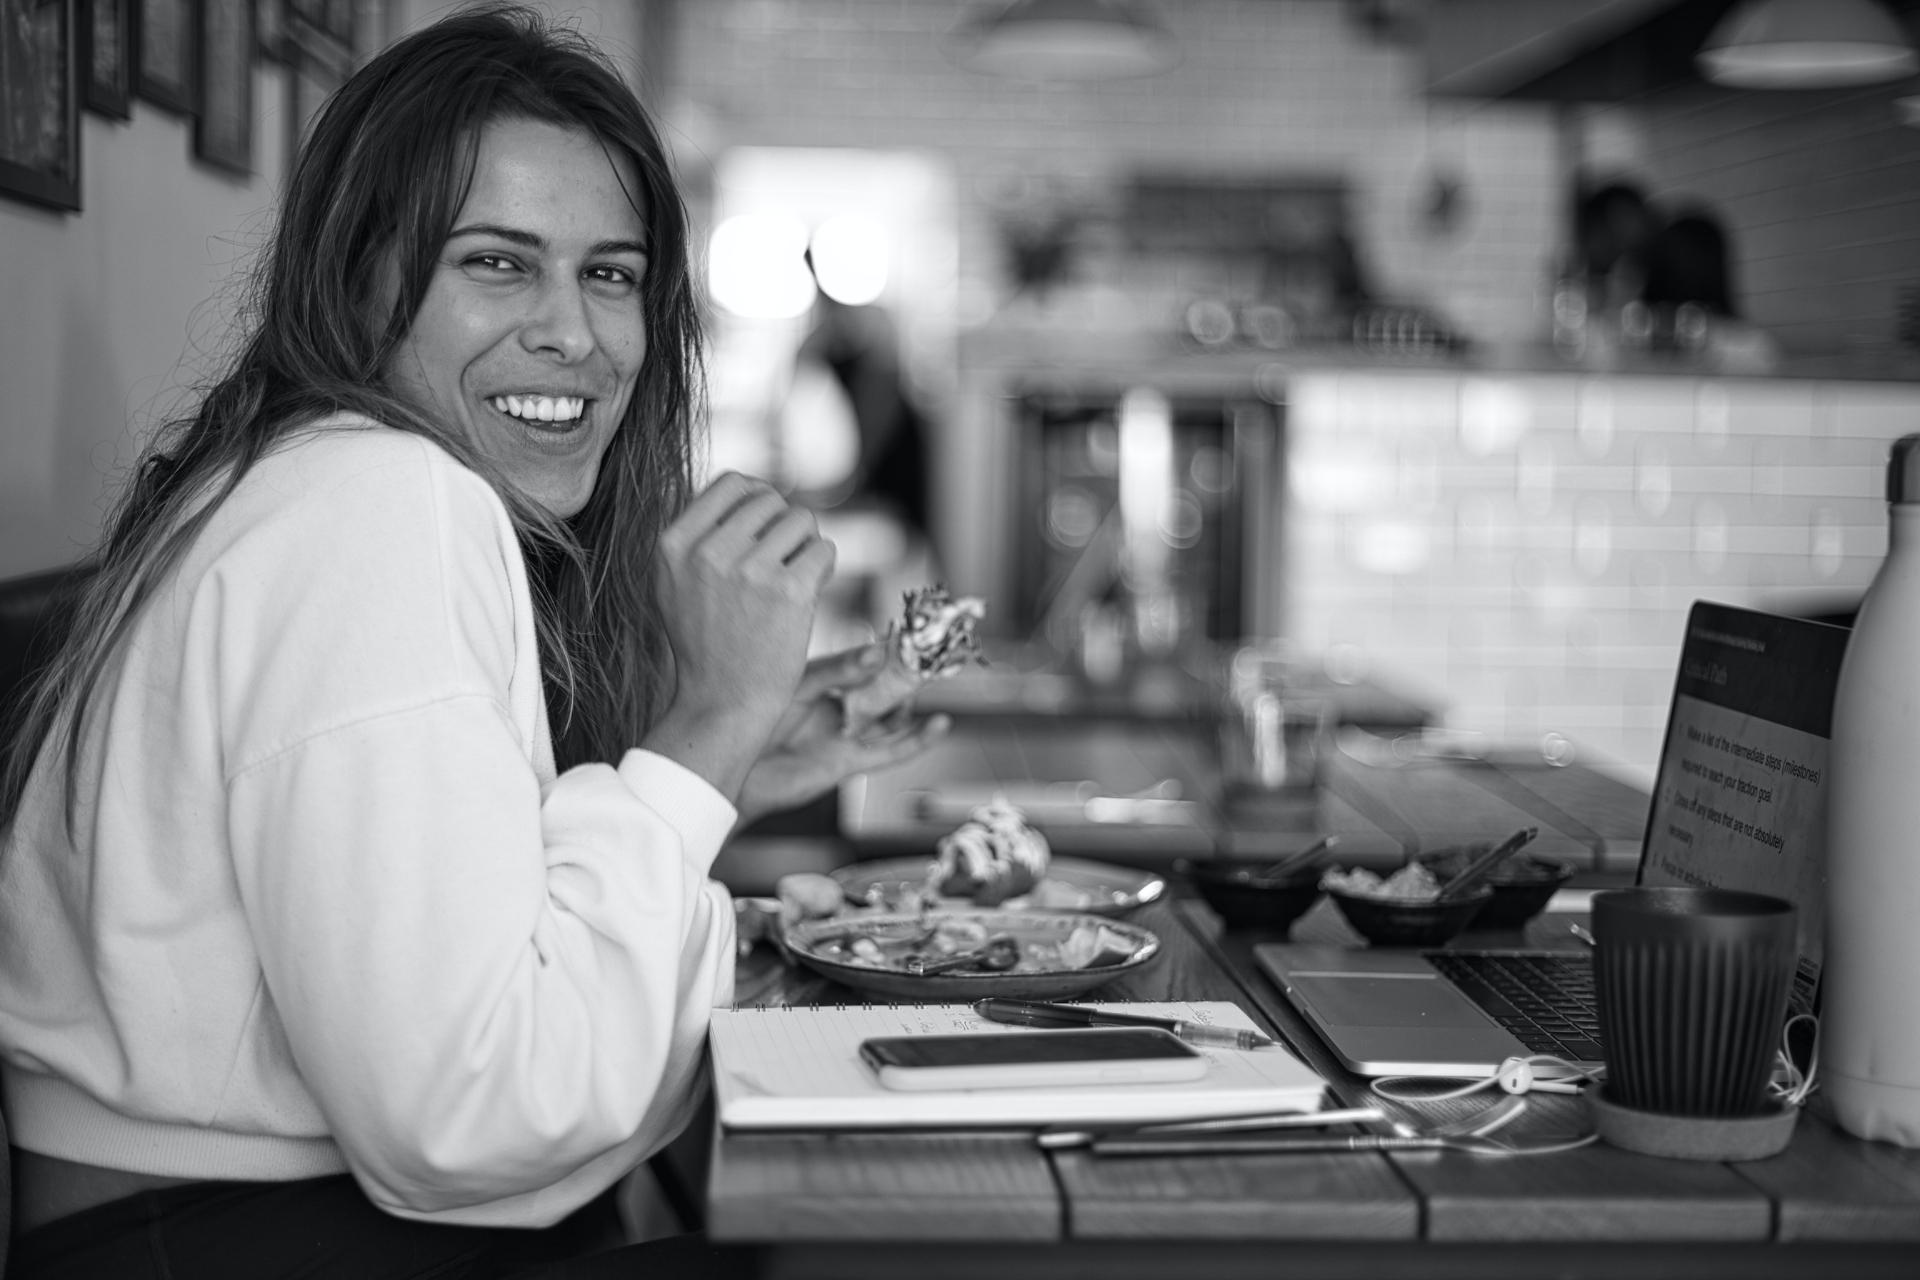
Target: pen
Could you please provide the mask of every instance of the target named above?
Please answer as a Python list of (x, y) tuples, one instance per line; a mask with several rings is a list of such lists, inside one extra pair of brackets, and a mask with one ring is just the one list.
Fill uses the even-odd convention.
[(1430, 1136), (1401, 1136), (1374, 1134), (1339, 1136), (1288, 1135), (1269, 1137), (1192, 1137), (1176, 1134), (1096, 1138), (1088, 1148), (1094, 1156), (1174, 1155), (1179, 1154), (1258, 1154), (1354, 1152), (1442, 1149), (1452, 1144), (1450, 1139)]
[(1042, 1130), (1036, 1137), (1037, 1146), (1049, 1150), (1085, 1147), (1123, 1137), (1145, 1137), (1150, 1135), (1195, 1136), (1250, 1130), (1329, 1127), (1340, 1124), (1377, 1122), (1384, 1118), (1378, 1108), (1363, 1107), (1309, 1112), (1264, 1113), (1095, 1128)]
[(1255, 1031), (1220, 1027), (1183, 1020), (1109, 1012), (1087, 1006), (1025, 1001), (1001, 998), (986, 998), (975, 1002), (973, 1007), (980, 1016), (1001, 1023), (1038, 1027), (1097, 1026), (1144, 1026), (1165, 1029), (1185, 1041), (1200, 1045), (1245, 1049), (1274, 1045), (1275, 1041)]

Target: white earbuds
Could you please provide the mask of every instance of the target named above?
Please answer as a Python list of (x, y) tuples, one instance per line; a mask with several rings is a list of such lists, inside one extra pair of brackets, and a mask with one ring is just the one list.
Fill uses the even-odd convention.
[(1571, 1094), (1579, 1092), (1585, 1076), (1575, 1079), (1556, 1079), (1538, 1076), (1530, 1059), (1511, 1057), (1504, 1060), (1496, 1070), (1494, 1082), (1507, 1093), (1517, 1095), (1535, 1092)]
[[(1491, 1075), (1472, 1080), (1457, 1088), (1437, 1093), (1425, 1091), (1432, 1081), (1409, 1077), (1389, 1077), (1371, 1082), (1370, 1088), (1376, 1095), (1400, 1102), (1431, 1102), (1465, 1097), (1484, 1090), (1497, 1089), (1516, 1096), (1532, 1093), (1578, 1094), (1585, 1084), (1598, 1078), (1598, 1071), (1584, 1071), (1572, 1063), (1554, 1056), (1542, 1054), (1529, 1057), (1510, 1057), (1502, 1061)], [(1415, 1086), (1418, 1091), (1403, 1090), (1402, 1086)]]

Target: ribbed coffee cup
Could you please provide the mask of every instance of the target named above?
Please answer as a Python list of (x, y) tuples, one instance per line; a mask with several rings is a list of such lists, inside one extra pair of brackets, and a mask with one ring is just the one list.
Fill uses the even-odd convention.
[(1594, 967), (1608, 1099), (1623, 1107), (1683, 1116), (1744, 1117), (1760, 1112), (1781, 1036), (1797, 957), (1797, 919), (1791, 903), (1766, 895), (1726, 890), (1662, 887), (1603, 892), (1593, 897)]

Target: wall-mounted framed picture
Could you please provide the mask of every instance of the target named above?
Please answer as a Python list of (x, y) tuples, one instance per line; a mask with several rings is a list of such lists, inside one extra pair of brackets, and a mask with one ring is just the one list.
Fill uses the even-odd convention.
[(62, 210), (80, 209), (80, 69), (78, 55), (78, 0), (0, 0), (0, 194)]
[(251, 173), (253, 100), (254, 0), (202, 0), (196, 5), (199, 58), (198, 90), (194, 124), (194, 154), (198, 159), (242, 177)]
[(134, 6), (134, 91), (144, 100), (180, 114), (192, 113), (196, 64), (194, 47), (195, 27), (193, 0), (128, 0)]
[(132, 65), (131, 43), (132, 23), (132, 0), (79, 0), (80, 63), (82, 70), (83, 103), (86, 108), (106, 118), (124, 120), (130, 117)]
[(268, 60), (285, 65), (290, 64), (293, 54), (293, 47), (288, 24), (289, 0), (254, 0), (255, 42), (260, 56)]
[(355, 0), (323, 0), (321, 6), (324, 15), (320, 24), (326, 33), (351, 48), (354, 42)]
[(324, 33), (327, 10), (329, 0), (283, 0), (291, 17), (312, 30)]
[(351, 50), (315, 32), (301, 38), (295, 51), (287, 86), (287, 127), (286, 153), (289, 173), (299, 154), (313, 119), (332, 92), (342, 84), (352, 68)]

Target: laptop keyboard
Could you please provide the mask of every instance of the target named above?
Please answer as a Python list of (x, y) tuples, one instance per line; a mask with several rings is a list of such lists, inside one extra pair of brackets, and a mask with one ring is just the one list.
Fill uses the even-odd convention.
[(1548, 1054), (1574, 1061), (1596, 1062), (1602, 1059), (1591, 959), (1584, 953), (1427, 952), (1423, 957), (1534, 1054)]

